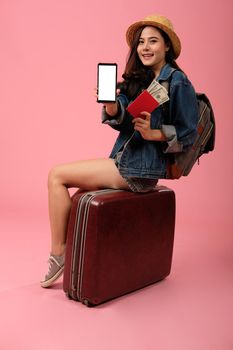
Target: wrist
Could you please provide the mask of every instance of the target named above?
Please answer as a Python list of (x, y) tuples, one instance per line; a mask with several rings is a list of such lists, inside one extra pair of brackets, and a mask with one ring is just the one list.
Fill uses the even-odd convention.
[(118, 103), (116, 102), (117, 103), (113, 103), (106, 105), (105, 106), (105, 110), (108, 115), (112, 117), (116, 116), (118, 112)]
[(166, 141), (166, 138), (162, 131), (159, 129), (151, 129), (151, 133), (150, 138), (151, 141)]

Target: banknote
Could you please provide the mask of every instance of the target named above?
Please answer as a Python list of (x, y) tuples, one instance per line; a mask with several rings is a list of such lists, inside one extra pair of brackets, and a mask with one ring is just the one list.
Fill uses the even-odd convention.
[(164, 87), (155, 80), (153, 80), (147, 89), (148, 92), (157, 100), (159, 104), (162, 104), (169, 100), (169, 97), (166, 88)]

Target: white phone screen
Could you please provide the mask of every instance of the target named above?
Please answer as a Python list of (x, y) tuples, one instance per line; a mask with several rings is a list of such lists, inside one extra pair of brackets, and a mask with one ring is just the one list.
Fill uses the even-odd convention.
[(116, 100), (116, 95), (117, 73), (117, 64), (113, 63), (99, 63), (98, 66), (98, 79), (97, 83), (98, 93), (98, 102), (115, 102)]

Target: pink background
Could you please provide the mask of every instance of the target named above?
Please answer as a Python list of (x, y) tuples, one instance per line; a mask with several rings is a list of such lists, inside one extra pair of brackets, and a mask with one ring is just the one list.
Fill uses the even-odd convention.
[[(6, 322), (6, 329), (14, 329), (11, 313), (18, 307), (20, 315), (28, 307), (20, 302), (13, 307), (10, 300), (16, 287), (27, 286), (29, 279), (34, 288), (20, 289), (22, 298), (33, 301), (33, 293), (38, 297), (36, 306), (48, 295), (36, 286), (46, 267), (43, 263), (47, 256), (49, 245), (49, 226), (47, 212), (47, 173), (54, 164), (86, 158), (107, 157), (117, 136), (115, 132), (100, 122), (100, 108), (93, 96), (93, 89), (96, 85), (96, 67), (98, 62), (104, 61), (117, 62), (119, 67), (118, 80), (123, 72), (128, 50), (125, 40), (125, 32), (129, 24), (143, 18), (148, 14), (159, 13), (171, 18), (182, 43), (182, 51), (178, 63), (188, 75), (197, 91), (204, 91), (212, 102), (217, 122), (216, 148), (214, 152), (201, 158), (200, 165), (195, 167), (189, 177), (176, 181), (160, 181), (176, 191), (177, 213), (176, 236), (173, 276), (186, 277), (198, 284), (204, 283), (207, 301), (223, 275), (225, 289), (220, 292), (206, 311), (207, 315), (218, 302), (222, 303), (218, 310), (219, 325), (196, 337), (193, 333), (194, 349), (201, 350), (203, 344), (213, 344), (202, 349), (231, 349), (228, 333), (208, 343), (207, 338), (217, 334), (223, 323), (226, 328), (230, 323), (229, 309), (232, 305), (232, 300), (227, 293), (232, 285), (232, 248), (233, 244), (232, 183), (233, 160), (231, 147), (233, 122), (232, 115), (232, 62), (233, 58), (232, 37), (233, 29), (232, 18), (233, 0), (212, 1), (197, 0), (191, 3), (186, 0), (151, 1), (147, 0), (137, 4), (134, 0), (112, 2), (105, 0), (81, 3), (73, 0), (0, 0), (0, 150), (1, 154), (0, 189), (0, 227), (1, 243), (0, 247), (1, 301), (6, 297), (5, 314), (1, 312), (2, 323)], [(185, 317), (172, 343), (158, 349), (191, 350), (191, 344), (181, 341), (186, 324)], [(122, 329), (123, 338), (116, 344), (116, 349), (154, 349), (152, 335), (149, 347), (136, 347), (145, 338), (137, 336), (133, 347), (124, 347), (126, 335)], [(50, 306), (59, 298), (64, 302), (61, 287), (53, 299), (50, 292)], [(82, 349), (92, 349), (91, 343), (86, 344), (80, 335), (79, 341), (83, 344)], [(87, 311), (79, 305), (83, 317), (89, 322)], [(24, 344), (21, 349), (36, 349), (38, 347)], [(153, 323), (149, 311), (142, 315)], [(139, 332), (142, 326), (139, 322), (132, 332)], [(102, 326), (108, 325), (108, 318), (104, 314)], [(198, 324), (202, 315), (201, 311), (194, 318)], [(163, 318), (161, 332), (165, 331), (167, 324)], [(193, 307), (190, 312), (196, 312), (195, 298), (193, 294)], [(13, 343), (4, 349), (19, 349)], [(97, 341), (93, 349), (101, 348), (102, 343)], [(184, 298), (186, 307), (190, 307), (190, 300)], [(36, 313), (43, 309), (42, 305), (34, 308)], [(50, 345), (39, 349), (53, 349)], [(66, 312), (73, 307), (67, 304)], [(118, 317), (113, 310), (113, 320)], [(6, 332), (2, 339), (9, 339)], [(226, 339), (226, 344), (221, 343), (220, 339)], [(42, 336), (49, 338), (45, 330)], [(206, 316), (206, 324), (211, 320)], [(217, 347), (218, 342), (225, 347)], [(77, 309), (74, 313), (79, 317)], [(170, 323), (170, 331), (174, 324)], [(192, 333), (188, 333), (190, 341)], [(142, 297), (140, 293), (135, 298)], [(140, 314), (134, 316), (140, 318)]]

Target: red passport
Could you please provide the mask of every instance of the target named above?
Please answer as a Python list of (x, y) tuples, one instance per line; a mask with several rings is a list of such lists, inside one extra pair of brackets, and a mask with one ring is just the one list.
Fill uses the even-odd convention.
[(145, 111), (150, 113), (156, 108), (159, 106), (159, 102), (146, 90), (144, 90), (127, 108), (127, 110), (132, 116), (136, 118), (141, 117), (141, 112)]

